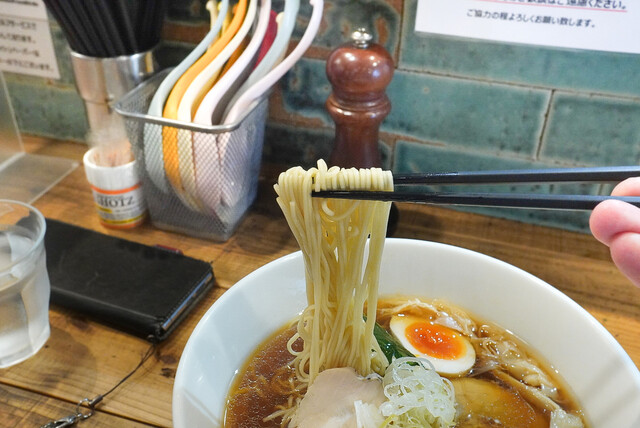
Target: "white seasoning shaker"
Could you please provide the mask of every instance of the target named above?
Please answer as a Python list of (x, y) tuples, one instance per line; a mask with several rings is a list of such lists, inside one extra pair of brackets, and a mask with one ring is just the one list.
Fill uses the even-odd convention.
[(97, 164), (97, 148), (92, 148), (85, 153), (83, 160), (86, 176), (92, 190), (97, 211), (101, 222), (105, 227), (121, 229), (133, 228), (143, 223), (147, 215), (147, 210), (140, 180), (137, 173), (135, 160), (116, 166), (101, 166)]

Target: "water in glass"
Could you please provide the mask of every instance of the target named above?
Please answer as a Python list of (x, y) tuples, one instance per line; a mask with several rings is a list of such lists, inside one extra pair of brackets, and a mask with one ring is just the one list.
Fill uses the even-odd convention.
[(34, 354), (46, 341), (50, 333), (48, 314), (48, 308), (50, 289), (46, 267), (44, 246), (41, 241), (39, 247), (33, 248), (34, 240), (33, 233), (19, 226), (10, 226), (4, 230), (0, 230), (0, 368), (15, 364)]

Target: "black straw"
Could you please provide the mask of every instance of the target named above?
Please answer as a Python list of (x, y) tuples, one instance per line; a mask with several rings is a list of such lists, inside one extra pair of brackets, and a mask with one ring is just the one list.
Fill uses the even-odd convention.
[(66, 14), (59, 5), (57, 0), (45, 0), (46, 5), (60, 26), (66, 37), (72, 50), (85, 55), (90, 55), (90, 50), (88, 46), (85, 42), (85, 39), (79, 36), (77, 31), (72, 24)]
[(125, 55), (134, 51), (126, 48), (120, 32), (118, 29), (113, 16), (109, 7), (105, 2), (105, 0), (95, 0), (87, 2), (87, 3), (92, 5), (94, 16), (102, 16), (104, 19), (104, 26), (109, 38), (114, 44), (118, 55)]
[(163, 24), (168, 7), (168, 0), (157, 0), (159, 4), (155, 9), (153, 20), (151, 25), (150, 32), (152, 36), (150, 48), (160, 42), (161, 36), (161, 32)]
[[(141, 9), (142, 9), (139, 13), (138, 21), (136, 27), (137, 35), (137, 39), (139, 42), (142, 49), (145, 51), (150, 44), (150, 34), (149, 29), (153, 20), (154, 8), (150, 6), (149, 1), (145, 0), (141, 0)], [(157, 0), (150, 0), (155, 1)]]
[(79, 1), (75, 0), (78, 7), (86, 16), (89, 24), (94, 30), (98, 39), (100, 40), (103, 47), (110, 57), (118, 56), (121, 51), (117, 49), (116, 42), (108, 32), (104, 22), (105, 17), (100, 15), (99, 10), (93, 0), (87, 1)]
[(90, 51), (93, 52), (91, 56), (101, 57), (105, 57), (109, 56), (107, 51), (103, 44), (103, 42), (92, 29), (87, 16), (81, 4), (82, 0), (65, 0), (60, 2), (60, 3), (66, 11), (68, 16), (70, 16), (75, 28), (80, 28), (90, 47)]
[(133, 16), (131, 16), (131, 12), (127, 5), (125, 0), (114, 0), (113, 4), (114, 3), (118, 17), (121, 21), (124, 28), (127, 39), (132, 46), (135, 52), (139, 52), (140, 47), (134, 31), (133, 22), (137, 22), (137, 16), (139, 7), (140, 6), (136, 5)]
[(83, 55), (101, 58), (128, 55), (148, 50), (160, 42), (162, 26), (168, 6), (168, 0), (44, 0), (53, 17), (57, 20), (72, 50)]

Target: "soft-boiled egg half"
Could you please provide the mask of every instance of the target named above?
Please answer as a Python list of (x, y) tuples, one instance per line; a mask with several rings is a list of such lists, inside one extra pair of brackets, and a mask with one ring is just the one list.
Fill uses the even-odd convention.
[(465, 373), (473, 367), (476, 357), (474, 349), (468, 339), (460, 333), (452, 329), (415, 316), (395, 315), (390, 322), (390, 330), (406, 349), (417, 357), (425, 358), (433, 364), (436, 371), (442, 375), (457, 375)]

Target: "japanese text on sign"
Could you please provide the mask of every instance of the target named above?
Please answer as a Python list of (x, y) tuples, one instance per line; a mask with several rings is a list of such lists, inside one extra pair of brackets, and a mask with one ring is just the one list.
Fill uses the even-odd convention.
[(51, 78), (59, 78), (59, 73), (44, 4), (41, 0), (20, 1), (16, 0), (0, 0), (0, 70), (5, 71)]
[(640, 53), (640, 2), (632, 0), (418, 0), (415, 31), (498, 41), (568, 48), (631, 53)]

